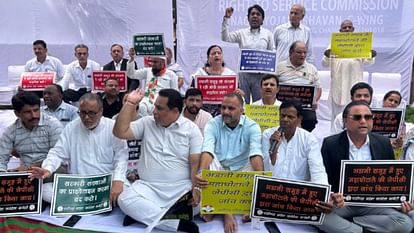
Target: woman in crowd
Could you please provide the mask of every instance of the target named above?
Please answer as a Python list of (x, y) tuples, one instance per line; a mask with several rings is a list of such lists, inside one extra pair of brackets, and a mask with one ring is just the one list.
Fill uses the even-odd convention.
[[(397, 91), (393, 90), (391, 90), (384, 95), (383, 102), (383, 108), (396, 108), (400, 105), (402, 98), (401, 94)], [(403, 139), (405, 136), (405, 125), (403, 121), (400, 128), (400, 133), (398, 138), (394, 139), (391, 139), (391, 143), (393, 147), (394, 151), (396, 151), (401, 150), (403, 143)]]

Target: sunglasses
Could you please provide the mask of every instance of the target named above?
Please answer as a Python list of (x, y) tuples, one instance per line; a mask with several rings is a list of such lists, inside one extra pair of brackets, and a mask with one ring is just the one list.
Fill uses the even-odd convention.
[(355, 115), (350, 115), (349, 118), (355, 121), (360, 121), (362, 118), (367, 121), (370, 120), (374, 119), (373, 118), (373, 115), (371, 114), (365, 115), (357, 114), (353, 114)]

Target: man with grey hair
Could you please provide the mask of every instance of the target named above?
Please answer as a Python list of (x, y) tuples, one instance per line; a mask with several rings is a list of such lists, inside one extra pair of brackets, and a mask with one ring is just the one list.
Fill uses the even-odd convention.
[(311, 38), (311, 33), (310, 28), (300, 23), (303, 19), (305, 15), (305, 9), (303, 5), (297, 4), (293, 4), (290, 10), (289, 17), (289, 22), (280, 25), (275, 28), (274, 33), (274, 41), (276, 48), (276, 54), (278, 63), (289, 59), (289, 48), (293, 42), (298, 41), (303, 41), (308, 49), (307, 57), (306, 58), (307, 62), (312, 63), (314, 62), (312, 51)]
[[(64, 161), (69, 161), (68, 174), (91, 175), (95, 175), (105, 173), (113, 173), (113, 179), (110, 197), (111, 204), (116, 207), (116, 202), (119, 195), (123, 190), (123, 186), (126, 172), (128, 155), (126, 142), (117, 138), (111, 133), (114, 125), (114, 120), (108, 118), (102, 117), (103, 109), (102, 99), (98, 95), (91, 93), (87, 93), (80, 98), (79, 103), (79, 118), (69, 123), (64, 129), (59, 140), (56, 144), (49, 152), (46, 159), (43, 162), (41, 168), (33, 168), (32, 177), (42, 179), (48, 178), (60, 165)], [(52, 198), (52, 185), (45, 184), (43, 188), (43, 198), (45, 202), (50, 202)]]
[(72, 62), (67, 66), (65, 74), (61, 82), (59, 83), (62, 87), (64, 91), (64, 100), (68, 102), (69, 101), (76, 102), (84, 94), (91, 91), (92, 85), (92, 72), (96, 70), (101, 70), (100, 65), (96, 62), (92, 60), (88, 59), (89, 54), (88, 52), (89, 50), (87, 46), (83, 44), (79, 44), (75, 46), (75, 54), (76, 60)]

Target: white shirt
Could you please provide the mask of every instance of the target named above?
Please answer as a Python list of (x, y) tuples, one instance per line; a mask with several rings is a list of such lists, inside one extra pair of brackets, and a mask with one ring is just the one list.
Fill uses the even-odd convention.
[[(252, 103), (252, 105), (264, 105), (263, 100), (261, 99), (258, 100)], [(280, 106), (281, 104), (281, 102), (276, 99), (273, 105), (276, 106)]]
[(63, 101), (62, 101), (60, 105), (54, 111), (51, 109), (46, 105), (41, 107), (41, 111), (46, 114), (55, 118), (59, 120), (63, 126), (65, 126), (71, 121), (77, 118), (78, 116), (78, 108), (72, 105), (68, 104)]
[(330, 57), (323, 56), (322, 63), (325, 67), (329, 67), (331, 72), (330, 94), (335, 104), (340, 105), (346, 105), (351, 97), (349, 91), (355, 83), (359, 82), (363, 80), (363, 65), (367, 65), (375, 63), (375, 58), (369, 59), (361, 59), (339, 58)]
[[(152, 72), (152, 68), (144, 68), (136, 70), (135, 69), (135, 63), (133, 62), (128, 62), (127, 65), (127, 76), (133, 79), (137, 79), (140, 80), (140, 87), (145, 91), (147, 91), (147, 85), (154, 76)], [(170, 88), (174, 89), (178, 91), (178, 78), (176, 74), (172, 71), (167, 69), (165, 73), (161, 76), (157, 76), (156, 78), (158, 79), (156, 88), (158, 93), (160, 89)]]
[(296, 41), (301, 41), (305, 43), (308, 51), (306, 60), (310, 63), (314, 63), (314, 59), (312, 51), (311, 37), (311, 33), (310, 28), (302, 24), (301, 23), (297, 29), (293, 27), (289, 21), (288, 23), (282, 24), (276, 27), (274, 33), (274, 43), (276, 47), (276, 58), (278, 63), (289, 59), (289, 49), (292, 44)]
[(152, 201), (161, 207), (167, 204), (170, 200), (186, 190), (190, 190), (192, 185), (190, 173), (190, 168), (189, 155), (200, 155), (202, 143), (202, 136), (197, 126), (192, 122), (186, 118), (180, 115), (176, 122), (172, 123), (169, 127), (164, 127), (157, 124), (152, 116), (143, 117), (131, 123), (130, 126), (136, 140), (142, 139), (140, 161), (138, 165), (140, 180), (133, 183), (132, 188), (140, 195)]
[(264, 131), (262, 139), (262, 153), (267, 156), (264, 158), (265, 164), (268, 163), (273, 173), (274, 177), (297, 180), (304, 181), (309, 181), (322, 184), (328, 184), (327, 176), (323, 162), (322, 157), (317, 139), (312, 134), (301, 128), (297, 128), (294, 135), (288, 143), (284, 137), (278, 149), (276, 161), (274, 165), (271, 164), (269, 154), (270, 142), (269, 142), (271, 135), (277, 130), (277, 126)]
[(25, 72), (56, 72), (56, 82), (60, 81), (64, 75), (64, 68), (62, 62), (57, 58), (50, 56), (46, 56), (45, 62), (41, 63), (37, 61), (37, 57), (35, 57), (28, 61), (27, 62), (25, 66)]
[(127, 168), (128, 153), (126, 141), (116, 138), (112, 133), (113, 127), (115, 122), (111, 119), (102, 117), (96, 129), (90, 130), (85, 127), (79, 118), (69, 123), (64, 129), (59, 140), (56, 144), (49, 152), (46, 159), (42, 162), (42, 167), (52, 172), (56, 171), (63, 161), (69, 161), (69, 174), (93, 175), (113, 172), (113, 180), (124, 181)]
[[(202, 109), (201, 108), (195, 119), (193, 122), (198, 126), (203, 136), (204, 132), (204, 129), (209, 120), (212, 119), (212, 115), (211, 114), (207, 112)], [(184, 116), (185, 108), (182, 113), (182, 116)]]
[(245, 28), (237, 30), (238, 31), (229, 32), (228, 28), (229, 26), (229, 18), (223, 17), (221, 36), (222, 40), (227, 42), (238, 43), (240, 49), (245, 49), (266, 50), (270, 50), (274, 51), (275, 49), (272, 32), (267, 29), (261, 27), (258, 29)]
[(369, 136), (366, 137), (366, 140), (362, 147), (358, 149), (354, 144), (350, 138), (348, 132), (347, 135), (349, 143), (349, 159), (352, 160), (363, 161), (368, 160), (372, 160), (370, 149), (370, 143)]
[(84, 88), (86, 86), (87, 90), (91, 90), (92, 86), (92, 72), (94, 71), (98, 71), (102, 68), (100, 66), (97, 62), (88, 59), (87, 62), (85, 69), (83, 69), (80, 65), (78, 60), (76, 60), (70, 63), (67, 67), (64, 77), (60, 83), (60, 84), (64, 90), (69, 89), (77, 90), (80, 88)]

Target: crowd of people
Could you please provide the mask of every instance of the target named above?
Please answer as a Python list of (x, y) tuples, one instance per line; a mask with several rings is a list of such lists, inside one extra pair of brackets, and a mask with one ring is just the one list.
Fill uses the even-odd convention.
[[(191, 77), (192, 83), (186, 91), (183, 86), (185, 77), (179, 65), (173, 61), (172, 49), (166, 48), (166, 57), (154, 56), (150, 58), (150, 68), (137, 68), (134, 49), (128, 49), (128, 58), (124, 58), (124, 48), (117, 43), (110, 47), (111, 61), (103, 66), (103, 70), (126, 71), (128, 92), (120, 93), (119, 81), (115, 78), (106, 78), (104, 92), (96, 94), (92, 92), (92, 71), (102, 70), (98, 63), (88, 58), (88, 47), (82, 43), (74, 47), (76, 59), (65, 70), (59, 59), (48, 55), (46, 42), (38, 39), (33, 44), (35, 57), (26, 63), (25, 72), (56, 72), (56, 83), (47, 86), (41, 94), (22, 90), (13, 96), (12, 104), (17, 120), (6, 129), (0, 139), (0, 171), (6, 172), (11, 155), (19, 157), (22, 164), (12, 171), (30, 171), (32, 178), (43, 179), (43, 201), (50, 202), (52, 198), (53, 173), (93, 175), (111, 172), (113, 177), (110, 199), (113, 207), (119, 207), (126, 216), (123, 223), (126, 227), (136, 221), (146, 225), (169, 231), (199, 232), (197, 224), (189, 220), (161, 219), (168, 209), (187, 192), (192, 191), (192, 204), (195, 208), (200, 202), (200, 190), (210, 185), (201, 175), (201, 170), (252, 171), (273, 171), (273, 177), (331, 185), (332, 191), (328, 202), (318, 202), (314, 208), (326, 214), (323, 224), (315, 227), (324, 232), (381, 232), (410, 233), (414, 226), (414, 204), (403, 201), (400, 208), (347, 206), (339, 189), (341, 160), (395, 160), (394, 150), (402, 149), (401, 159), (414, 159), (414, 138), (408, 138), (404, 124), (400, 128), (400, 137), (392, 140), (371, 132), (373, 125), (372, 100), (374, 89), (367, 83), (362, 82), (363, 65), (373, 63), (377, 52), (372, 49), (372, 59), (337, 58), (328, 45), (322, 63), (331, 69), (331, 89), (330, 97), (332, 108), (331, 136), (324, 138), (321, 148), (312, 132), (318, 122), (316, 112), (322, 89), (312, 53), (311, 29), (301, 23), (305, 15), (305, 8), (299, 4), (293, 4), (289, 13), (289, 22), (276, 27), (274, 33), (262, 27), (265, 13), (260, 5), (252, 5), (247, 12), (249, 27), (234, 31), (230, 31), (229, 24), (234, 8), (226, 8), (222, 24), (221, 37), (224, 42), (238, 43), (240, 49), (268, 50), (276, 52), (277, 61), (276, 72), (272, 74), (254, 73), (237, 73), (225, 66), (223, 51), (219, 45), (211, 45), (207, 50), (207, 60), (204, 66), (197, 69)], [(238, 90), (224, 94), (221, 104), (203, 104), (203, 94), (195, 85), (196, 75), (238, 75)], [(294, 100), (278, 101), (277, 96), (281, 84), (313, 85), (317, 91), (312, 107), (305, 110), (300, 102)], [(260, 125), (244, 114), (245, 104), (277, 106), (280, 116), (279, 125), (261, 132)], [(127, 172), (131, 141), (140, 144), (139, 161), (134, 173)], [(397, 90), (391, 90), (383, 98), (383, 108), (397, 108), (403, 99)], [(236, 218), (230, 214), (223, 214), (223, 228), (226, 233), (236, 232), (238, 227)], [(353, 22), (345, 19), (339, 27), (339, 32), (354, 32)], [(211, 222), (215, 215), (201, 215), (201, 220)], [(243, 216), (243, 221), (250, 221), (249, 216)], [(41, 107), (41, 97), (45, 105)]]

